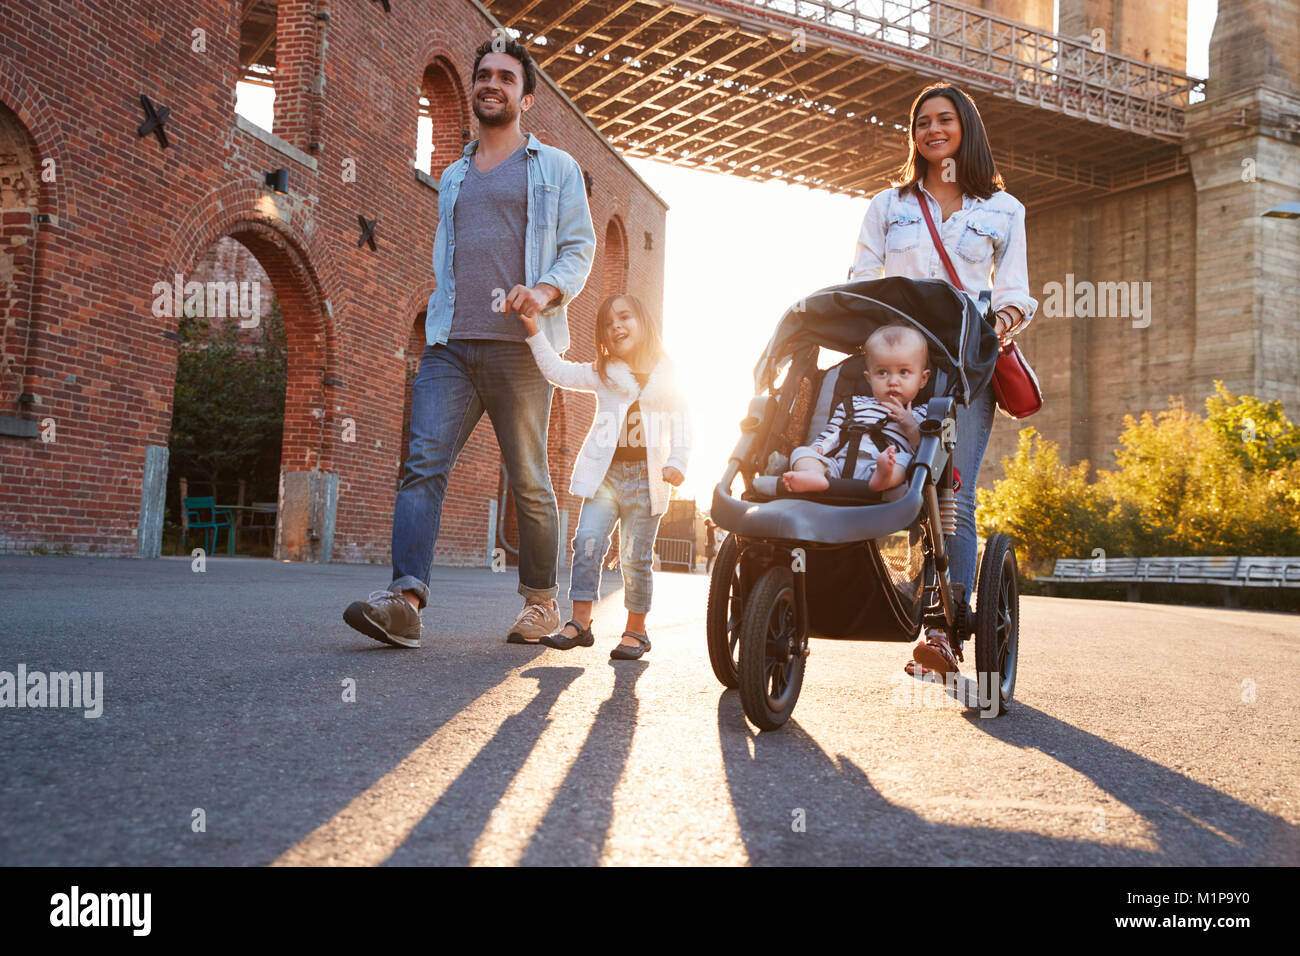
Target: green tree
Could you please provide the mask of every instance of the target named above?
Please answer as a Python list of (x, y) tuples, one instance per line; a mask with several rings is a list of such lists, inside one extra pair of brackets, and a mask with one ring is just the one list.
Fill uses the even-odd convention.
[(999, 529), (1014, 536), (1030, 567), (1046, 567), (1055, 557), (1087, 557), (1098, 547), (1110, 555), (1300, 554), (1300, 438), (1278, 402), (1263, 402), (1250, 395), (1233, 396), (1216, 382), (1216, 394), (1207, 399), (1204, 419), (1175, 400), (1163, 412), (1124, 416), (1114, 471), (1103, 471), (1089, 484), (1086, 461), (1069, 468), (1061, 463), (1057, 444), (1042, 439), (1033, 428), (1022, 429), (1016, 454), (1003, 461), (1006, 478), (977, 493), (977, 523), (983, 535)]
[(255, 474), (258, 462), (272, 458), (277, 472), (282, 434), (287, 362), (284, 327), (277, 302), (269, 315), (263, 317), (261, 341), (254, 345), (242, 341), (237, 323), (220, 320), (210, 324), (203, 316), (182, 318), (179, 329), (182, 339), (179, 353), (172, 426), (169, 441), (171, 464), (169, 470), (176, 475), (203, 475), (216, 489), (224, 482)]
[(1089, 466), (1087, 460), (1070, 467), (1061, 463), (1058, 444), (1044, 438), (1032, 426), (1020, 430), (1017, 449), (1013, 455), (1002, 460), (1006, 478), (995, 483), (994, 489), (977, 489), (977, 523), (982, 537), (999, 530), (1013, 536), (1024, 567), (1042, 566), (1061, 556), (1087, 556), (1094, 548), (1104, 547), (1105, 509), (1094, 487), (1087, 482)]
[(1207, 423), (1251, 472), (1274, 471), (1300, 458), (1300, 430), (1288, 420), (1281, 400), (1265, 402), (1252, 395), (1233, 396), (1220, 381), (1215, 380), (1215, 394), (1206, 399)]

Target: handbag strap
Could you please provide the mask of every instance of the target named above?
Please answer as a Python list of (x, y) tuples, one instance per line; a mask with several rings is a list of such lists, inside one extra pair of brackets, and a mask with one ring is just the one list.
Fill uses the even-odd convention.
[(964, 292), (964, 288), (955, 270), (938, 233), (924, 196), (917, 186), (920, 205), (934, 244), (949, 275), (956, 288)]

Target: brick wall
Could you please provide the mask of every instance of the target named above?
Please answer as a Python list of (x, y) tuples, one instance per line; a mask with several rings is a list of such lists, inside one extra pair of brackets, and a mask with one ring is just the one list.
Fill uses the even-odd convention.
[[(431, 249), (438, 193), (413, 173), (420, 91), (436, 94), (434, 176), (459, 152), (461, 123), (473, 123), (467, 104), (445, 102), (448, 90), (462, 96), (474, 49), (493, 27), (474, 5), (456, 0), (392, 4), (280, 0), (274, 137), (234, 117), (241, 5), (217, 0), (85, 4), (71, 18), (57, 3), (25, 0), (0, 6), (0, 99), (30, 139), (34, 162), (53, 159), (55, 178), (39, 184), (38, 209), (52, 220), (35, 226), (32, 327), (20, 372), (36, 404), (18, 409), (7, 391), (8, 415), (56, 421), (55, 442), (0, 436), (0, 546), (47, 545), (103, 554), (135, 554), (146, 445), (167, 445), (176, 362), (175, 317), (154, 317), (154, 284), (193, 274), (222, 236), (248, 247), (273, 286), (285, 320), (290, 359), (282, 469), (323, 469), (340, 475), (334, 560), (388, 562), (393, 502), (401, 453), (407, 358), (414, 322), (432, 290)], [(590, 202), (598, 246), (591, 280), (570, 311), (575, 358), (589, 358), (609, 221), (617, 215), (629, 234), (628, 289), (661, 310), (665, 207), (551, 85), (541, 83), (524, 128), (569, 151), (594, 180)], [(487, 542), (487, 499), (497, 492), (499, 454), (486, 419), (471, 438), (451, 479), (436, 560), (448, 563), (480, 562)], [(593, 409), (571, 395), (566, 400), (551, 464), (560, 503), (575, 526), (579, 501), (566, 494), (569, 469)], [(171, 109), (166, 150), (151, 136), (138, 138), (141, 93)], [(289, 194), (274, 194), (262, 183), (265, 170), (288, 169)], [(358, 215), (376, 221), (377, 252), (359, 245)], [(356, 443), (341, 441), (344, 418), (356, 422)], [(355, 163), (355, 182), (344, 176), (348, 159)]]

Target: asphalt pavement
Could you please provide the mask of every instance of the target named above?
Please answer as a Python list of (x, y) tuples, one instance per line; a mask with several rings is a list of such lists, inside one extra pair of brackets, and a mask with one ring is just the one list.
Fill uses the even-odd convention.
[(658, 573), (648, 629), (654, 647), (642, 662), (608, 660), (624, 624), (616, 575), (596, 611), (596, 647), (563, 652), (503, 642), (520, 603), (514, 571), (437, 567), (420, 649), (402, 651), (369, 641), (341, 621), (345, 605), (388, 583), (388, 568), (213, 557), (199, 574), (188, 561), (0, 556), (0, 673), (102, 673), (102, 714), (86, 717), (87, 707), (0, 707), (0, 864), (128, 865), (409, 864), (1059, 864), (1078, 865), (1295, 864), (1300, 861), (1300, 708), (1289, 687), (1300, 677), (1300, 615), (1023, 596), (1020, 669), (1013, 712), (996, 719), (902, 673), (908, 645), (815, 640), (795, 716), (782, 730), (758, 734), (711, 673), (704, 646), (705, 575)]

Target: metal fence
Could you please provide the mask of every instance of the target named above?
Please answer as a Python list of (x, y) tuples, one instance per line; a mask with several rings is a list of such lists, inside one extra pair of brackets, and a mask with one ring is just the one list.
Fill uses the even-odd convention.
[(655, 553), (659, 558), (661, 567), (665, 570), (680, 570), (689, 572), (693, 570), (695, 562), (695, 544), (694, 540), (665, 538), (656, 538), (654, 549)]

